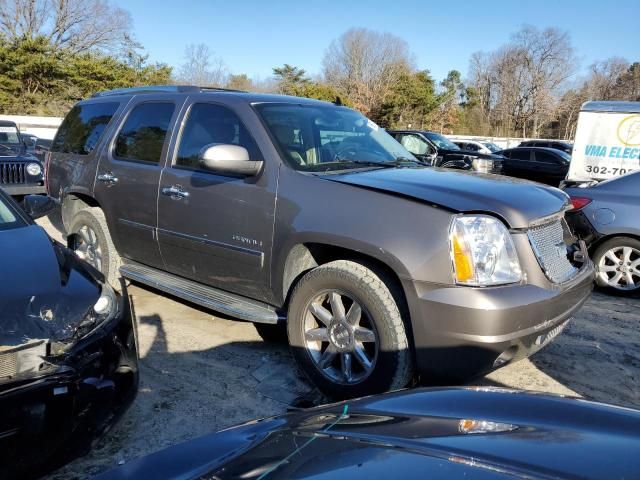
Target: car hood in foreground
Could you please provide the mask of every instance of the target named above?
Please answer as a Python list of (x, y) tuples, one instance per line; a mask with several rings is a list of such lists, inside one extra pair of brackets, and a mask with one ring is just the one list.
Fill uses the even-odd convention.
[(2, 257), (0, 264), (0, 346), (5, 347), (22, 345), (36, 339), (44, 339), (64, 341), (73, 336), (76, 326), (95, 303), (100, 294), (100, 287), (86, 267), (66, 248), (52, 241), (39, 225), (29, 225), (28, 226), (0, 231), (0, 250)]
[[(258, 421), (193, 440), (137, 460), (99, 476), (100, 480), (147, 478), (163, 479), (228, 478), (368, 479), (375, 478), (492, 478), (633, 478), (640, 469), (640, 412), (576, 399), (490, 388), (444, 388), (404, 391), (296, 412), (280, 417)], [(465, 433), (461, 425), (470, 426), (474, 420), (493, 423), (476, 424), (476, 433)]]
[(533, 221), (556, 213), (570, 205), (567, 195), (558, 189), (523, 180), (502, 176), (433, 168), (398, 168), (394, 169), (379, 169), (334, 175), (326, 175), (322, 177), (329, 180), (413, 198), (458, 212), (487, 212), (501, 217), (513, 228), (526, 228)]

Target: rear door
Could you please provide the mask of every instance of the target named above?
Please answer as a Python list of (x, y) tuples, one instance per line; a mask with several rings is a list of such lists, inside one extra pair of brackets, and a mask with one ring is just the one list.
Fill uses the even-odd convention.
[(157, 224), (157, 201), (159, 180), (168, 148), (168, 133), (184, 102), (185, 96), (143, 94), (133, 98), (109, 143), (102, 154), (96, 177), (95, 190), (95, 198), (103, 208), (114, 243), (120, 255), (147, 265), (160, 268), (164, 268), (155, 232)]
[(255, 115), (248, 105), (227, 106), (202, 97), (193, 97), (189, 102), (182, 120), (182, 130), (178, 136), (173, 153), (161, 178), (158, 200), (158, 239), (167, 270), (178, 275), (212, 286), (258, 299), (267, 299), (275, 207), (277, 171), (267, 164), (257, 177), (241, 178), (208, 171), (199, 166), (198, 154), (204, 146), (214, 144), (231, 144), (247, 148), (250, 160), (263, 160), (263, 156), (247, 126), (248, 122), (256, 123)]

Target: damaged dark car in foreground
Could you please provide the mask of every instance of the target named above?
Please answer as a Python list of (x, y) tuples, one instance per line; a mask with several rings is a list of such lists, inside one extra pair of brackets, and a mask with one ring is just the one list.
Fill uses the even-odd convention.
[[(88, 448), (95, 435), (105, 430), (124, 410), (135, 397), (138, 381), (138, 358), (134, 324), (126, 295), (119, 295), (105, 282), (103, 276), (65, 247), (49, 238), (43, 229), (39, 226), (4, 193), (0, 191), (0, 358), (0, 465), (2, 478), (22, 478), (40, 475)], [(41, 216), (51, 209), (52, 199), (40, 196), (30, 196), (25, 198), (25, 210), (34, 217)]]
[(353, 479), (396, 478), (447, 479), (452, 478), (499, 479), (503, 478), (556, 479), (580, 478), (589, 479), (637, 478), (640, 471), (640, 411), (569, 398), (494, 388), (442, 388), (403, 391), (290, 413), (284, 416), (255, 421), (187, 442), (134, 461), (98, 476), (95, 480), (154, 479)]

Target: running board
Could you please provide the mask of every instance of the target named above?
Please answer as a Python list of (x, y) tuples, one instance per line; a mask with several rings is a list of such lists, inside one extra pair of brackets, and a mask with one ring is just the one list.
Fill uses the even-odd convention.
[(209, 309), (250, 322), (275, 324), (284, 319), (277, 312), (275, 307), (259, 302), (247, 299), (240, 296), (211, 287), (168, 273), (143, 265), (130, 263), (120, 267), (120, 272), (122, 276), (134, 281), (139, 282)]

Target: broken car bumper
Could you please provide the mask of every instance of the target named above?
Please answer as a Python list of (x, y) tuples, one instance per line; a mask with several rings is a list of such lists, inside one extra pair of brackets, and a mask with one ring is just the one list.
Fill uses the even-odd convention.
[(106, 429), (127, 407), (135, 397), (138, 383), (138, 360), (136, 330), (128, 302), (123, 296), (118, 314), (98, 327), (66, 351), (62, 360), (45, 369), (47, 373), (0, 383), (0, 463), (3, 467), (3, 478), (39, 475), (57, 466), (89, 448), (94, 437)]

